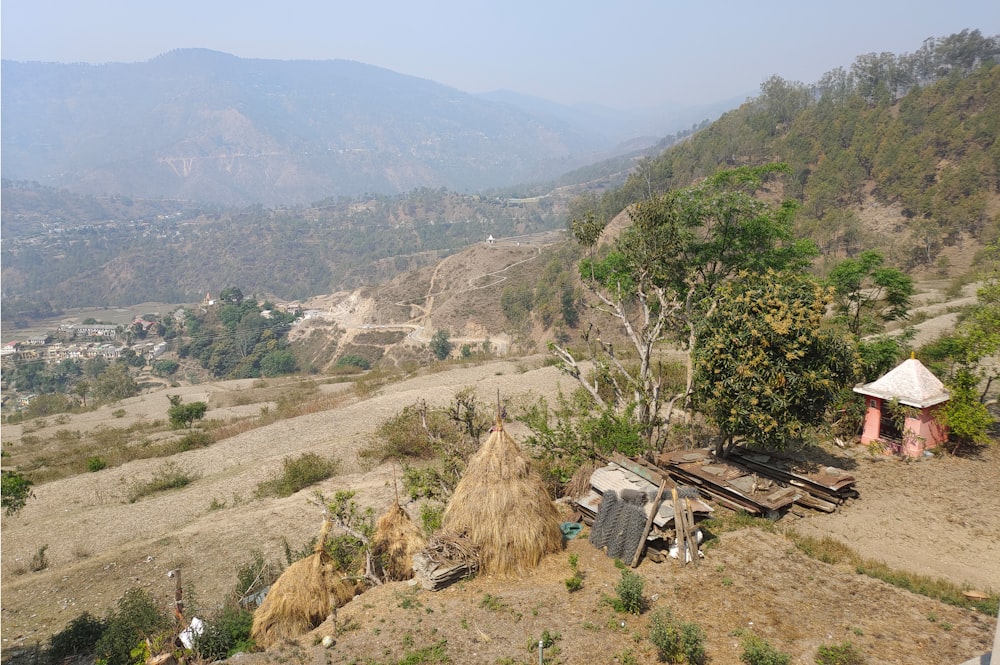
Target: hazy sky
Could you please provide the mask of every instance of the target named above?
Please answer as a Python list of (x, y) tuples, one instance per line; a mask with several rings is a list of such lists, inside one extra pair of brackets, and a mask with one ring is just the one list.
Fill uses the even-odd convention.
[(281, 59), (349, 59), (428, 79), (474, 93), (506, 88), (564, 103), (589, 102), (620, 108), (646, 107), (668, 103), (695, 104), (757, 93), (760, 83), (774, 74), (809, 84), (834, 67), (849, 66), (857, 55), (874, 51), (914, 52), (926, 37), (942, 37), (969, 27), (990, 35), (1000, 34), (1000, 0), (725, 0), (680, 2), (676, 0), (436, 0), (383, 2), (376, 0), (99, 0), (1, 0), (2, 50), (4, 59), (99, 63), (143, 61), (175, 48), (204, 47), (246, 57)]

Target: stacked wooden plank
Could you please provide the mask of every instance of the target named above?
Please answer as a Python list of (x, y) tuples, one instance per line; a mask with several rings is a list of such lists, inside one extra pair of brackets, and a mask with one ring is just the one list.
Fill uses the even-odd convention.
[(743, 510), (752, 514), (770, 517), (776, 517), (805, 493), (796, 488), (781, 484), (772, 479), (749, 470), (745, 467), (732, 461), (718, 459), (707, 449), (673, 451), (662, 453), (657, 464), (676, 480), (697, 487), (699, 491), (721, 504), (734, 510)]
[(659, 466), (676, 480), (697, 486), (700, 491), (725, 506), (735, 510), (744, 510), (752, 514), (776, 517), (794, 503), (826, 512), (832, 512), (847, 499), (857, 497), (854, 477), (841, 469), (829, 466), (810, 465), (771, 453), (762, 453), (736, 447), (727, 459), (719, 459), (708, 449), (674, 451), (662, 454), (658, 460)]
[(854, 486), (855, 478), (844, 470), (830, 466), (822, 466), (799, 461), (774, 453), (764, 453), (735, 447), (729, 456), (748, 468), (766, 476), (802, 490), (806, 493), (796, 503), (825, 512), (834, 512), (837, 506), (849, 499), (858, 497), (858, 493)]

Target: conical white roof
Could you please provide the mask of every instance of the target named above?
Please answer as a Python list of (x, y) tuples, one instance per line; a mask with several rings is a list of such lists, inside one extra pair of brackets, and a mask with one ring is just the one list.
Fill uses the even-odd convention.
[(896, 399), (902, 404), (918, 408), (924, 408), (947, 401), (951, 397), (942, 382), (935, 376), (917, 359), (910, 358), (872, 383), (857, 385), (853, 390), (858, 393), (888, 400)]

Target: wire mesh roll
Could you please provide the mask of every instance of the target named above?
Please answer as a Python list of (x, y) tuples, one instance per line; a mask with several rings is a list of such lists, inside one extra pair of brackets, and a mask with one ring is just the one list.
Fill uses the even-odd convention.
[(642, 538), (645, 528), (646, 517), (642, 504), (629, 502), (623, 505), (608, 537), (607, 550), (607, 555), (612, 558), (626, 560), (631, 560)]
[(590, 541), (596, 548), (600, 549), (607, 545), (608, 536), (610, 529), (610, 525), (614, 524), (623, 505), (619, 499), (617, 493), (613, 490), (609, 490), (604, 492), (591, 530)]

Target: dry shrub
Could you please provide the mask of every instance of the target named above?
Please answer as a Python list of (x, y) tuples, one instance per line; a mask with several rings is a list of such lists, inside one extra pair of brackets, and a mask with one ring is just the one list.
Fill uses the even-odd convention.
[(504, 576), (517, 575), (535, 567), (545, 555), (562, 549), (562, 537), (558, 512), (541, 479), (530, 467), (530, 462), (499, 420), (489, 438), (470, 459), (463, 476), (445, 510), (442, 527), (467, 537), (480, 549), (480, 569), (483, 573)]
[(321, 549), (329, 526), (325, 523), (321, 536), (313, 554), (290, 565), (272, 586), (260, 607), (255, 610), (251, 635), (257, 646), (266, 649), (280, 641), (297, 637), (316, 627), (326, 619), (333, 610), (349, 602), (364, 587), (360, 582), (347, 579), (337, 570), (332, 558)]
[(593, 462), (587, 462), (580, 466), (574, 473), (570, 480), (566, 485), (563, 492), (564, 496), (575, 499), (586, 496), (591, 491), (591, 477), (599, 465)]
[(413, 522), (397, 500), (389, 508), (377, 521), (375, 531), (371, 541), (371, 552), (376, 571), (385, 581), (395, 581), (408, 580), (414, 576), (412, 555), (425, 547), (426, 541), (417, 525)]

